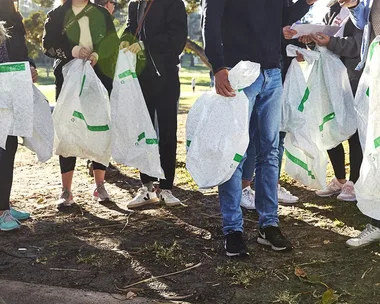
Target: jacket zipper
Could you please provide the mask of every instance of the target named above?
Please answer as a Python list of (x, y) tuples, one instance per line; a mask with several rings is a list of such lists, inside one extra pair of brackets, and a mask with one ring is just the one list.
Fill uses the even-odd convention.
[[(146, 49), (149, 55), (154, 67), (156, 71), (156, 74), (160, 77), (161, 75), (158, 69), (152, 56), (149, 50), (147, 49)], [(146, 31), (145, 26), (145, 20), (143, 26), (143, 27), (145, 38), (147, 39)]]

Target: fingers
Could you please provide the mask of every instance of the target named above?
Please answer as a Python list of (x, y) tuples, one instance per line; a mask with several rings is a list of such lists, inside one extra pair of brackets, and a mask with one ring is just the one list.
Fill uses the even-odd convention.
[(128, 47), (128, 51), (130, 51), (136, 54), (141, 51), (141, 47), (140, 47), (139, 43), (136, 43), (132, 44), (132, 45)]
[(297, 57), (296, 55), (296, 60), (299, 62), (304, 62), (305, 60), (302, 54), (297, 51), (296, 50)]
[(91, 61), (91, 66), (94, 67), (97, 63), (97, 58), (95, 56), (91, 55), (89, 58), (90, 63)]
[(128, 41), (122, 41), (120, 45), (120, 50), (127, 49), (130, 45)]
[(37, 81), (38, 77), (38, 71), (33, 67), (31, 67), (30, 70), (31, 70), (31, 74), (33, 83), (35, 83)]
[(91, 52), (85, 48), (82, 47), (79, 53), (79, 58), (84, 59), (88, 59), (91, 54)]
[(309, 35), (304, 35), (306, 36), (301, 36), (299, 39), (300, 42), (306, 44), (308, 44), (312, 42), (311, 36)]

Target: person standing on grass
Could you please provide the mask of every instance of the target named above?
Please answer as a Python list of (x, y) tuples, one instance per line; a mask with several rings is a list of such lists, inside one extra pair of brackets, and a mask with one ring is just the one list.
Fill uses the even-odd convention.
[[(118, 47), (118, 39), (114, 25), (111, 16), (107, 10), (86, 0), (67, 0), (62, 5), (48, 13), (48, 17), (46, 21), (43, 42), (44, 51), (47, 56), (55, 58), (54, 71), (56, 79), (56, 98), (58, 99), (64, 81), (62, 71), (62, 67), (73, 59), (78, 58), (83, 60), (90, 61), (97, 75), (109, 93), (111, 92)], [(59, 158), (62, 177), (62, 192), (59, 200), (57, 204), (58, 209), (70, 208), (74, 202), (71, 190), (73, 177), (76, 161), (75, 157), (66, 158), (61, 156)], [(106, 201), (110, 199), (109, 195), (104, 186), (105, 173), (106, 167), (99, 163), (93, 162), (94, 174), (96, 186), (93, 192), (94, 198), (100, 201)]]
[(127, 208), (133, 208), (160, 201), (169, 206), (179, 205), (181, 201), (172, 194), (176, 166), (177, 130), (177, 118), (178, 102), (180, 94), (180, 86), (178, 70), (179, 57), (185, 46), (187, 35), (187, 16), (183, 0), (141, 0), (139, 1), (131, 1), (129, 5), (127, 27), (122, 37), (120, 48), (137, 54), (137, 73), (139, 82), (153, 123), (157, 114), (159, 134), (159, 147), (161, 163), (166, 179), (160, 181), (160, 192), (158, 197), (154, 190), (153, 182), (157, 179), (140, 173), (142, 185), (134, 199), (127, 203)]
[[(369, 47), (375, 38), (380, 35), (380, 0), (338, 0), (339, 4), (343, 7), (346, 7), (350, 9), (351, 19), (355, 26), (361, 30), (364, 30), (364, 33), (361, 50), (362, 52), (361, 56), (362, 60), (357, 67), (359, 70), (364, 68), (369, 50)], [(380, 242), (380, 219), (370, 218), (371, 222), (358, 236), (347, 240), (346, 245), (355, 248), (365, 246), (375, 242)]]
[[(25, 38), (25, 30), (20, 13), (15, 8), (13, 0), (0, 0), (0, 63), (29, 61)], [(6, 143), (6, 149), (0, 148), (0, 231), (10, 231), (20, 228), (20, 221), (28, 219), (31, 215), (27, 212), (19, 211), (13, 208), (10, 203), (10, 197), (13, 180), (14, 162), (18, 144), (18, 138), (15, 136), (8, 136)], [(33, 82), (36, 82), (38, 75), (33, 63), (32, 62), (31, 71)]]
[(192, 78), (192, 82), (191, 82), (193, 93), (195, 93), (196, 85), (196, 79), (194, 78)]
[[(259, 1), (245, 0), (203, 0), (203, 29), (206, 54), (212, 66), (215, 77), (216, 92), (222, 96), (229, 97), (236, 96), (228, 80), (228, 69), (234, 66), (241, 60), (247, 60), (261, 64), (261, 73), (257, 80), (249, 87), (244, 90), (250, 102), (250, 117), (253, 122), (253, 127), (250, 131), (256, 152), (256, 176), (255, 180), (256, 198), (256, 208), (259, 214), (259, 231), (258, 242), (277, 251), (288, 251), (292, 249), (292, 243), (284, 237), (279, 227), (277, 187), (278, 179), (278, 155), (279, 133), (281, 114), (282, 84), (280, 67), (282, 26), (298, 21), (316, 0), (300, 0), (294, 6), (286, 7), (286, 1), (274, 0)], [(242, 194), (242, 168), (246, 157), (244, 157), (231, 179), (218, 187), (223, 223), (223, 230), (225, 237), (225, 247), (227, 256), (245, 256), (248, 252), (243, 236), (243, 220), (240, 206)]]

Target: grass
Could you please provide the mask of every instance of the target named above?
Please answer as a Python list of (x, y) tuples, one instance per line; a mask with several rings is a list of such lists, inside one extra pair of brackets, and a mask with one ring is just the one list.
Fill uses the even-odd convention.
[(238, 285), (242, 286), (246, 288), (252, 285), (255, 280), (261, 278), (265, 275), (264, 273), (253, 269), (253, 268), (251, 263), (237, 262), (232, 262), (228, 261), (225, 265), (216, 267), (216, 273), (221, 276), (225, 276), (230, 277), (231, 281), (231, 285)]

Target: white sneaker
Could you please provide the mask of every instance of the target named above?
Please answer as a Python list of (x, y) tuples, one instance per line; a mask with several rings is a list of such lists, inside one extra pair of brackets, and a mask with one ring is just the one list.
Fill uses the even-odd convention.
[(288, 204), (294, 204), (298, 202), (299, 200), (299, 198), (293, 195), (287, 190), (279, 185), (278, 186), (278, 201), (279, 203)]
[(105, 188), (104, 183), (104, 182), (98, 185), (97, 185), (93, 193), (93, 198), (94, 196), (95, 201), (99, 202), (103, 202), (110, 201), (110, 197), (108, 193)]
[(318, 190), (316, 191), (316, 195), (320, 197), (329, 197), (336, 194), (340, 194), (342, 190), (343, 186), (337, 179), (338, 178), (334, 178), (328, 185), (326, 189), (327, 190)]
[(242, 196), (240, 206), (249, 210), (254, 210), (256, 209), (255, 204), (255, 191), (249, 186), (242, 190)]
[(360, 247), (368, 245), (374, 242), (379, 241), (380, 243), (380, 228), (378, 228), (370, 224), (367, 224), (366, 228), (359, 234), (359, 236), (350, 239), (346, 241), (346, 245), (350, 247)]
[(57, 202), (57, 209), (59, 210), (67, 208), (69, 208), (74, 204), (73, 197), (72, 193), (66, 189), (62, 189), (62, 192), (58, 201)]
[(356, 201), (356, 197), (355, 193), (354, 184), (352, 181), (348, 181), (343, 185), (341, 193), (338, 195), (337, 199), (340, 200), (350, 202), (354, 202)]
[(159, 200), (156, 193), (154, 192), (149, 192), (147, 188), (148, 187), (143, 187), (139, 189), (137, 194), (131, 201), (127, 202), (127, 207), (130, 208), (134, 208), (146, 205), (148, 204), (157, 203)]
[(161, 202), (166, 204), (168, 206), (176, 206), (181, 204), (181, 201), (172, 194), (172, 191), (168, 190), (161, 190), (160, 195), (159, 193), (160, 200)]

